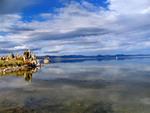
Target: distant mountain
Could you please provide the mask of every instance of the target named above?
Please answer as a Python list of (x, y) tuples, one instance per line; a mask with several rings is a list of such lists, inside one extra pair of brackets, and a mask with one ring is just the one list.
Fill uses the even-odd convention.
[(48, 55), (44, 56), (38, 56), (38, 59), (42, 62), (45, 57), (49, 57), (50, 58), (52, 63), (56, 63), (61, 62), (66, 63), (73, 62), (77, 62), (90, 61), (95, 60), (99, 61), (106, 60), (119, 60), (134, 59), (139, 59), (146, 58), (150, 58), (150, 55), (144, 55), (140, 54), (136, 55), (130, 55), (118, 54), (116, 55), (102, 55), (92, 56), (76, 55), (72, 55), (56, 56), (52, 56)]

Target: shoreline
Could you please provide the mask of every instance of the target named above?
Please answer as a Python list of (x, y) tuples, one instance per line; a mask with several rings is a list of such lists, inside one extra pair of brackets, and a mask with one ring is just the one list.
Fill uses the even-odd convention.
[(33, 67), (25, 65), (24, 66), (20, 66), (10, 67), (5, 67), (1, 68), (0, 66), (0, 74), (5, 75), (3, 74), (10, 73), (20, 71), (26, 71), (31, 70), (36, 68), (38, 67)]

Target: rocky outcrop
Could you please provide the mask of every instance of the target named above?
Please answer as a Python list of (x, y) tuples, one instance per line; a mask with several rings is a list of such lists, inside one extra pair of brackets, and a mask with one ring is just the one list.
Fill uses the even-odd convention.
[(49, 64), (50, 62), (50, 58), (48, 57), (46, 57), (43, 62), (45, 63), (43, 64)]
[(17, 55), (19, 54), (15, 55), (13, 54), (6, 56), (4, 56), (0, 57), (0, 68), (3, 67), (10, 67), (23, 66), (36, 67), (37, 65), (38, 64), (39, 64), (37, 59), (35, 55), (34, 54), (29, 51), (31, 50), (27, 50), (22, 54), (24, 55)]
[(33, 53), (32, 54), (30, 50), (26, 50), (23, 54), (24, 55), (17, 55), (19, 54), (15, 55), (13, 54), (6, 56), (0, 57), (0, 74), (14, 72), (26, 70), (38, 67), (40, 65), (35, 55)]

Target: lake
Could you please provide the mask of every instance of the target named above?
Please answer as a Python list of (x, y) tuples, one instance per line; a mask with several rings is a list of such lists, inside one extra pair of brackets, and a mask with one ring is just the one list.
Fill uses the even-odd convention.
[(31, 73), (26, 72), (18, 74), (14, 73), (7, 76), (1, 76), (0, 81), (0, 113), (150, 113), (150, 59), (132, 59), (130, 60), (120, 60), (98, 61), (90, 61), (70, 63), (54, 63), (46, 65), (37, 71), (34, 71)]

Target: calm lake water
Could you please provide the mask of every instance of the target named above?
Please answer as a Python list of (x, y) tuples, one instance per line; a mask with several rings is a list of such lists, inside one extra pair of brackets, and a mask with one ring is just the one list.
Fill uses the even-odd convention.
[(150, 59), (134, 59), (130, 60), (99, 61), (91, 61), (72, 63), (55, 63), (46, 65), (36, 72), (35, 73), (27, 72), (20, 73), (19, 75), (15, 73), (7, 76), (1, 76), (0, 81), (0, 113), (150, 113)]

